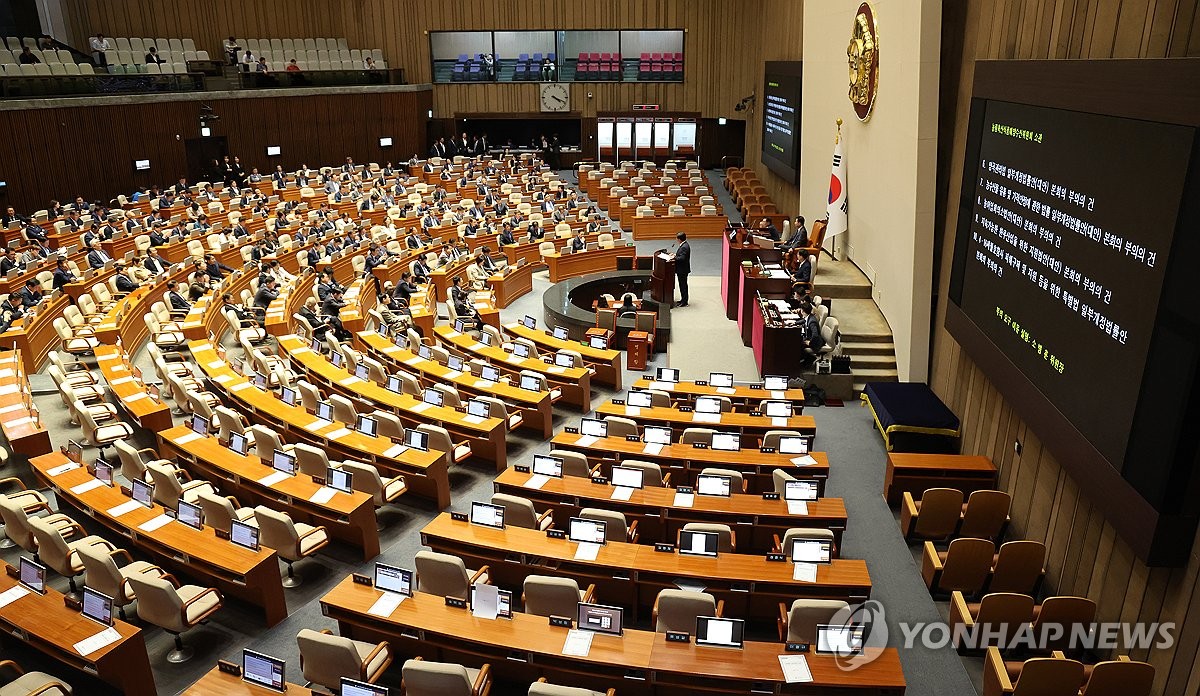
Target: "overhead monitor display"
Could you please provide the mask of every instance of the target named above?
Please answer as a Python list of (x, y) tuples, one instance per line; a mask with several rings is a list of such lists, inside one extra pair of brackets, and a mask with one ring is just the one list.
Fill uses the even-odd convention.
[(674, 123), (674, 149), (678, 151), (682, 150), (691, 151), (695, 150), (697, 138), (697, 123), (689, 121), (679, 121)]
[(628, 121), (621, 121), (616, 123), (616, 144), (618, 148), (625, 150), (630, 149), (632, 145), (632, 138), (633, 124)]
[(762, 114), (762, 163), (788, 181), (795, 183), (799, 166), (801, 93), (801, 61), (774, 61), (765, 63), (764, 89), (761, 106)]
[(664, 149), (668, 148), (670, 144), (671, 124), (669, 121), (660, 121), (654, 122), (654, 147), (657, 149)]
[(652, 147), (653, 131), (653, 123), (640, 121), (635, 124), (635, 143), (638, 150), (648, 149)]

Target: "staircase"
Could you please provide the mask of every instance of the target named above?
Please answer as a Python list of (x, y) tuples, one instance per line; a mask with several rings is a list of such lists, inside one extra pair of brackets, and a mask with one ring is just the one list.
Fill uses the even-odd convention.
[(851, 369), (854, 379), (854, 392), (858, 394), (869, 381), (898, 381), (893, 339), (890, 328), (872, 298), (872, 286), (863, 273), (849, 261), (834, 261), (822, 253), (816, 279), (816, 288), (819, 295), (830, 300), (831, 314), (839, 320), (842, 352), (851, 357)]
[(852, 373), (854, 377), (854, 393), (861, 392), (866, 382), (894, 382), (898, 380), (894, 345), (891, 335), (869, 334), (854, 334), (842, 333), (843, 354), (851, 356)]

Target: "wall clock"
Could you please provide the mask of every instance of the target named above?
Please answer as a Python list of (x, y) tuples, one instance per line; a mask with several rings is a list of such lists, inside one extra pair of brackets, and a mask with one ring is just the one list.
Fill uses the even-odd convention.
[(540, 88), (540, 108), (542, 112), (566, 112), (570, 111), (570, 92), (567, 85), (559, 83), (543, 83)]

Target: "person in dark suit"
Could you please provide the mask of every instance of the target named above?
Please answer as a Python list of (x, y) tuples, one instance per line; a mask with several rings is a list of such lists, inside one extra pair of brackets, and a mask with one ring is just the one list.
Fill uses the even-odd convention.
[(340, 309), (347, 304), (343, 298), (343, 290), (340, 288), (335, 288), (326, 299), (321, 307), (321, 312), (327, 317), (326, 321), (333, 330), (338, 339), (342, 341), (349, 341), (353, 336), (344, 327), (340, 319)]
[(12, 270), (19, 270), (20, 266), (15, 247), (7, 247), (4, 251), (3, 257), (0, 257), (0, 275), (6, 274)]
[(407, 271), (403, 272), (399, 282), (392, 291), (393, 297), (402, 300), (407, 304), (411, 299), (412, 295), (418, 291), (417, 285), (413, 283), (411, 273)]
[(810, 253), (805, 249), (801, 248), (798, 252), (800, 260), (792, 276), (794, 281), (798, 283), (812, 283), (812, 265)]
[(193, 279), (188, 288), (188, 298), (190, 302), (195, 302), (206, 295), (212, 289), (210, 277), (201, 270), (193, 275)]
[(498, 238), (498, 244), (501, 246), (512, 245), (516, 244), (511, 225), (508, 223), (504, 223), (504, 224)]
[(418, 284), (424, 284), (428, 282), (429, 277), (431, 270), (423, 258), (416, 258), (410, 267), (412, 273), (413, 281)]
[(793, 233), (789, 239), (783, 243), (782, 249), (786, 251), (796, 248), (808, 247), (808, 232), (805, 226), (805, 219), (801, 216), (797, 216), (795, 220), (795, 225)]
[(118, 262), (115, 280), (115, 285), (118, 292), (126, 294), (130, 293), (136, 290), (140, 285), (136, 279), (132, 277), (128, 269), (122, 264)]
[(675, 236), (679, 242), (678, 247), (672, 257), (675, 262), (675, 271), (681, 298), (680, 307), (688, 306), (689, 295), (688, 286), (688, 276), (691, 272), (690, 255), (690, 245), (687, 241), (686, 233), (680, 232)]
[(265, 311), (275, 299), (279, 297), (278, 282), (274, 277), (268, 277), (260, 286), (254, 297), (254, 303), (256, 307)]
[(800, 307), (803, 331), (801, 365), (806, 366), (811, 365), (816, 359), (819, 352), (825, 345), (824, 338), (821, 333), (819, 325), (813, 313), (813, 307), (811, 303), (805, 301)]
[(492, 259), (489, 250), (488, 246), (483, 246), (478, 253), (478, 263), (480, 268), (489, 275), (489, 276), (498, 272), (499, 268)]
[(164, 232), (163, 227), (156, 222), (154, 228), (150, 231), (149, 236), (150, 245), (153, 247), (166, 246), (169, 242), (169, 236)]
[(151, 273), (155, 275), (161, 274), (168, 268), (168, 264), (160, 257), (157, 249), (151, 247), (148, 251), (146, 260), (143, 264), (146, 269)]
[(309, 297), (299, 312), (300, 316), (304, 318), (313, 328), (313, 337), (322, 340), (330, 328), (322, 317), (316, 312), (318, 304), (315, 298)]
[(252, 326), (258, 326), (259, 323), (255, 315), (244, 307), (233, 302), (233, 297), (231, 293), (223, 293), (222, 298), (222, 313), (226, 313), (232, 311), (239, 322), (247, 322)]
[(773, 242), (779, 242), (781, 237), (781, 233), (769, 219), (765, 217), (760, 220), (759, 226), (755, 229), (755, 233), (760, 236), (769, 238)]
[(528, 241), (535, 242), (543, 240), (545, 235), (538, 222), (531, 220), (527, 227)]
[(24, 285), (16, 294), (24, 307), (30, 307), (35, 306), (43, 299), (43, 295), (40, 283), (36, 279), (27, 279)]
[(212, 254), (206, 254), (204, 258), (205, 262), (204, 271), (212, 280), (220, 280), (224, 278), (226, 273), (231, 273), (236, 270), (222, 263)]
[(571, 247), (572, 253), (583, 252), (586, 248), (586, 242), (582, 230), (577, 229), (571, 241)]
[(307, 255), (308, 263), (310, 268), (315, 268), (321, 259), (321, 251), (322, 247), (318, 244), (315, 244), (307, 250)]
[(191, 310), (191, 304), (182, 294), (179, 290), (177, 280), (168, 281), (166, 296), (172, 313), (180, 312), (185, 313)]
[(24, 307), (11, 296), (6, 296), (0, 304), (0, 333), (7, 331), (11, 326), (13, 322), (22, 317), (25, 314)]
[(39, 225), (29, 220), (23, 229), (23, 232), (28, 239), (43, 242), (47, 242), (48, 238), (44, 229)]
[(99, 240), (92, 240), (91, 249), (87, 255), (87, 261), (90, 268), (95, 269), (99, 269), (104, 267), (107, 262), (114, 260), (100, 246)]
[(473, 323), (476, 327), (482, 323), (476, 309), (470, 299), (470, 294), (462, 285), (462, 276), (455, 276), (452, 281), (452, 285), (450, 291), (450, 300), (455, 308), (455, 312), (458, 317), (468, 323)]

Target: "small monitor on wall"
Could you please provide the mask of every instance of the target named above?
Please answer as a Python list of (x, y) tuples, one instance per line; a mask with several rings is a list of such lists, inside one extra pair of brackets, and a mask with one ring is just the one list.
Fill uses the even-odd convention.
[(135, 160), (134, 163), (135, 170), (140, 171), (150, 170), (150, 160), (146, 159), (142, 160)]
[(390, 137), (379, 137), (379, 147), (391, 147), (393, 144), (393, 139)]
[(281, 147), (276, 145), (274, 146), (270, 145), (266, 147), (266, 156), (277, 156), (281, 154)]

